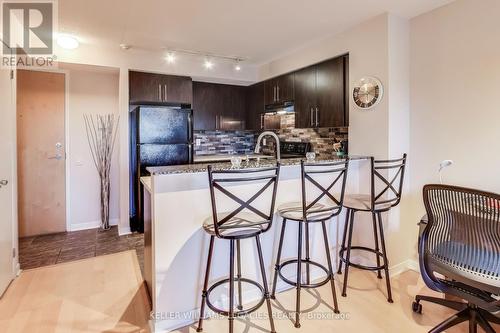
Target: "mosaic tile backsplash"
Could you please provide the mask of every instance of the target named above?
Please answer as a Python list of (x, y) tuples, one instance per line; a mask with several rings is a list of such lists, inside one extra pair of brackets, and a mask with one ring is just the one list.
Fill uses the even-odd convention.
[[(294, 128), (294, 114), (290, 114), (281, 117), (281, 130), (275, 130), (281, 141), (303, 141), (311, 143), (312, 150), (320, 157), (328, 157), (335, 153), (333, 147), (334, 143), (348, 140), (348, 127), (307, 129)], [(196, 155), (227, 154), (245, 154), (254, 152), (255, 143), (260, 131), (194, 131), (194, 139), (200, 139), (201, 145), (193, 147)], [(262, 149), (264, 153), (274, 154), (274, 140), (269, 139), (266, 146)]]
[(243, 154), (252, 153), (255, 147), (256, 133), (252, 131), (194, 131), (194, 141), (196, 142), (198, 138), (202, 144), (194, 146), (195, 155), (202, 156), (200, 155), (223, 154)]

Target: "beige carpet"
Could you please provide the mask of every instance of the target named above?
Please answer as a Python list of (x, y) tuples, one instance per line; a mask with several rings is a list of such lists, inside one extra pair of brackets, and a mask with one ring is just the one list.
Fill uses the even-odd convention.
[(119, 253), (23, 271), (11, 285), (0, 301), (0, 333), (44, 332), (70, 333), (115, 332), (147, 332), (147, 322), (150, 310), (147, 292), (141, 274), (135, 251), (127, 251)]

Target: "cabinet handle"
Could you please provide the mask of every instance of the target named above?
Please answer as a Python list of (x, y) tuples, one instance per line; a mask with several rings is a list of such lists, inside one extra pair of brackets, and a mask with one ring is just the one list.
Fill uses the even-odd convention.
[(310, 126), (314, 126), (314, 112), (312, 106), (310, 109)]
[(276, 100), (276, 86), (273, 86), (273, 102), (277, 101)]
[(277, 101), (281, 100), (280, 99), (280, 88), (281, 87), (277, 86)]
[(158, 87), (158, 100), (161, 101), (162, 101), (162, 91), (161, 84), (159, 84)]
[(215, 115), (215, 128), (217, 131), (218, 127), (218, 115)]
[(261, 126), (260, 126), (262, 130), (264, 127), (264, 115), (262, 114), (260, 115), (261, 119)]
[(317, 106), (316, 109), (316, 127), (319, 127), (319, 119), (318, 114), (319, 110)]
[(166, 103), (168, 99), (167, 94), (167, 86), (165, 83), (164, 88), (164, 100)]

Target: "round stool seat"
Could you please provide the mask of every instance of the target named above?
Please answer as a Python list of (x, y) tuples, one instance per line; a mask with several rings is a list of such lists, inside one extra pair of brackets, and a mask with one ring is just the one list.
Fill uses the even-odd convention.
[[(288, 220), (303, 221), (303, 208), (301, 202), (290, 202), (280, 205), (277, 209), (280, 216)], [(328, 219), (332, 216), (332, 210), (323, 204), (319, 203), (315, 203), (312, 207), (307, 210), (306, 218), (308, 222), (321, 221)], [(311, 204), (311, 202), (307, 202), (306, 205), (307, 206)]]
[[(372, 211), (371, 202), (371, 196), (367, 194), (347, 194), (344, 198), (343, 206), (346, 208), (358, 211)], [(392, 201), (387, 203), (381, 203), (375, 205), (375, 211), (383, 211), (389, 209), (392, 205)]]
[[(256, 214), (241, 212), (238, 214), (219, 226), (219, 232), (223, 238), (234, 239), (239, 239), (253, 237), (262, 233), (269, 224), (270, 223)], [(215, 235), (215, 228), (213, 222), (213, 218), (209, 217), (203, 221), (203, 227), (206, 232), (211, 235)], [(227, 217), (231, 212), (223, 212), (217, 214), (217, 220), (220, 221)]]

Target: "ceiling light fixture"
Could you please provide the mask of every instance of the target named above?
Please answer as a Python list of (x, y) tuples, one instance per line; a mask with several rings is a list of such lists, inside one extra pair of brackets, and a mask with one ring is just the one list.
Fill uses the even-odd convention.
[(165, 58), (165, 59), (167, 62), (167, 63), (171, 64), (175, 62), (176, 58), (174, 53), (170, 52), (168, 52)]
[(57, 44), (61, 47), (65, 49), (76, 49), (79, 45), (79, 41), (73, 36), (66, 34), (59, 34), (57, 38)]
[(203, 65), (204, 65), (205, 69), (209, 70), (213, 68), (214, 64), (209, 58), (206, 58)]
[(236, 59), (236, 62), (234, 66), (234, 70), (237, 71), (241, 71), (241, 67), (240, 63), (241, 61), (240, 59)]
[(131, 45), (122, 43), (122, 44), (119, 45), (121, 49), (125, 50), (129, 50), (131, 47)]

